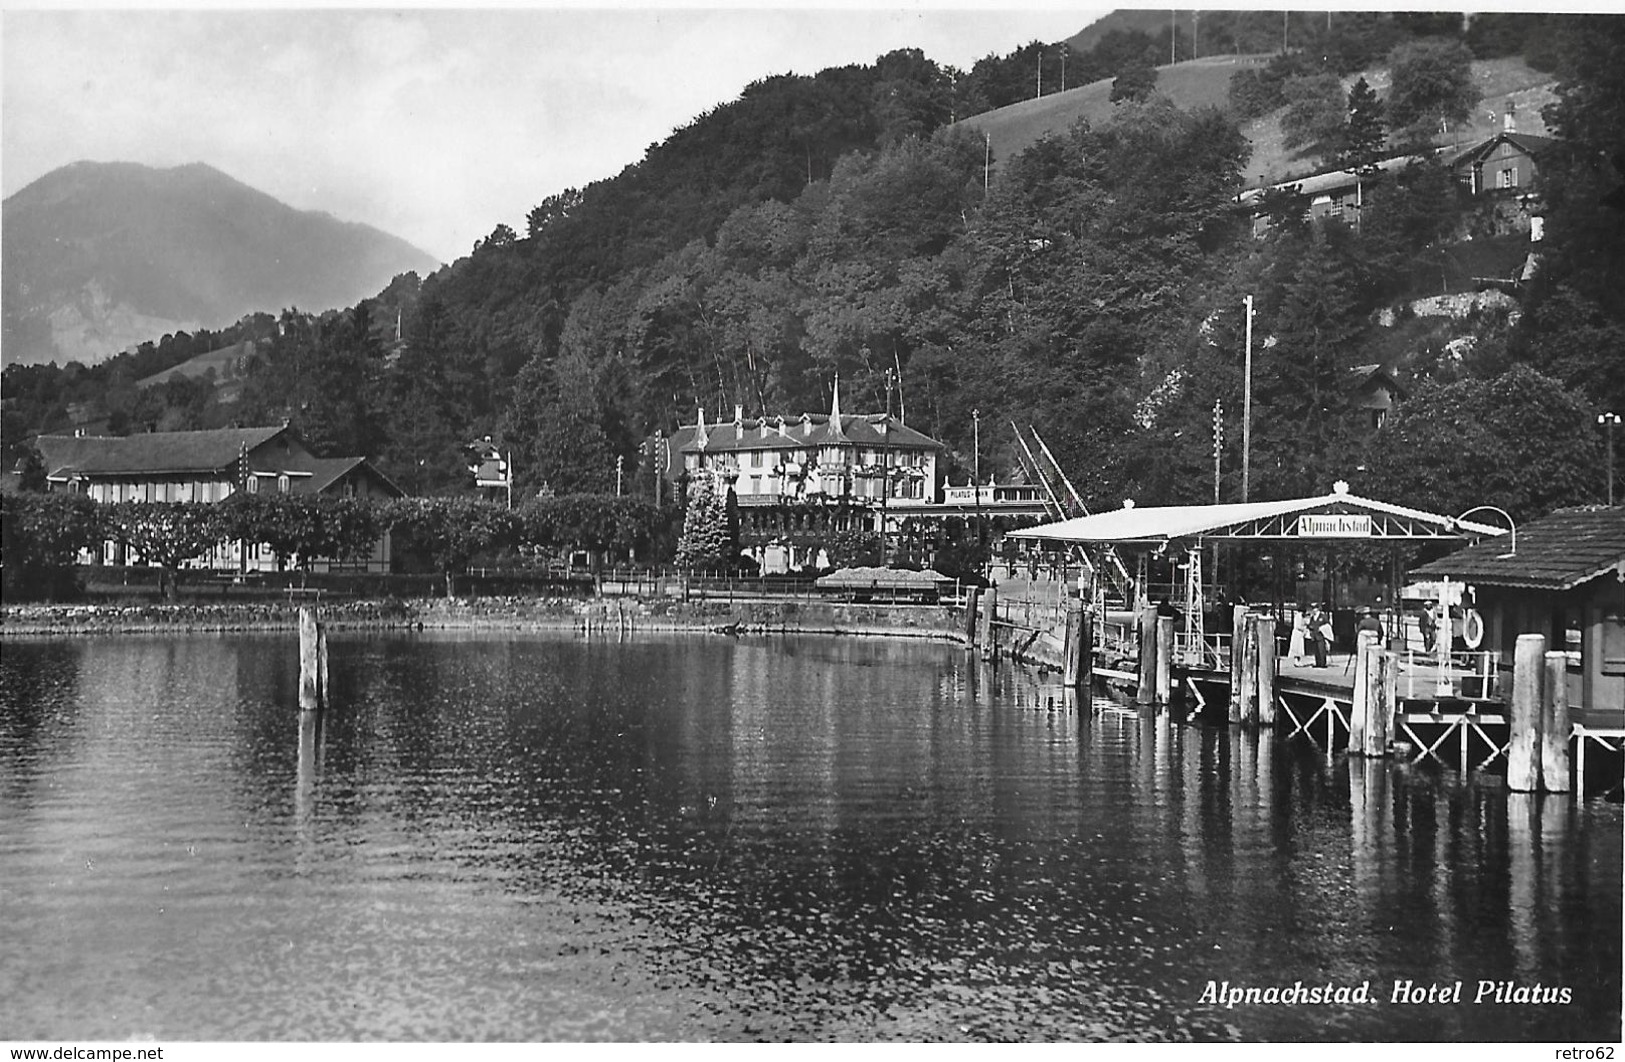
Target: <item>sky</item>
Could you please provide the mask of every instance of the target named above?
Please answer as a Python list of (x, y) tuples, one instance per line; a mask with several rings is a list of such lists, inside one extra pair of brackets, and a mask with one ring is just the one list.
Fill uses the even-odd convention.
[(527, 211), (553, 193), (614, 175), (670, 133), (763, 77), (872, 61), (895, 47), (917, 47), (938, 63), (967, 69), (982, 56), (1072, 36), (1111, 8), (948, 6), (942, 0), (892, 7), (733, 6), (704, 8), (586, 6), (562, 2), (553, 7), (277, 9), (19, 9), (8, 1), (0, 17), (0, 189), (6, 197), (54, 169), (78, 160), (136, 162), (161, 168), (201, 161), (296, 208), (318, 210), (395, 234), (443, 261), (455, 260), (502, 222), (523, 234)]

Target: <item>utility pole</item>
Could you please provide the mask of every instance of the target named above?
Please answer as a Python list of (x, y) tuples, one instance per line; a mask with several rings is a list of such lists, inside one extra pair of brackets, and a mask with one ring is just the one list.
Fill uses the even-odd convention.
[(1170, 65), (1177, 62), (1176, 46), (1177, 38), (1177, 10), (1170, 10)]
[(1244, 297), (1246, 312), (1244, 379), (1243, 442), (1241, 499), (1244, 503), (1249, 500), (1251, 420), (1252, 332), (1254, 297), (1250, 294)]
[(1066, 63), (1067, 53), (1070, 49), (1070, 45), (1062, 41), (1060, 56), (1061, 62), (1061, 92), (1066, 91)]
[(891, 452), (889, 446), (889, 422), (891, 407), (891, 395), (895, 380), (895, 375), (892, 369), (885, 370), (885, 385), (886, 401), (885, 418), (881, 424), (883, 441), (882, 454), (882, 484), (881, 537), (882, 567), (890, 567), (890, 555), (888, 547), (888, 507), (892, 484)]
[(616, 496), (619, 497), (623, 494), (623, 479), (624, 455), (617, 455), (616, 462)]
[(1040, 98), (1042, 95), (1042, 72), (1043, 54), (1041, 49), (1037, 54), (1037, 90), (1035, 98)]
[(1222, 401), (1216, 399), (1213, 409), (1213, 496), (1215, 505), (1220, 502), (1221, 466), (1221, 456), (1223, 440), (1222, 407)]
[(1614, 480), (1614, 427), (1622, 422), (1620, 415), (1612, 412), (1604, 412), (1597, 417), (1597, 422), (1606, 426), (1606, 469), (1607, 485), (1606, 490), (1607, 504), (1612, 507), (1615, 503)]
[(991, 141), (990, 134), (984, 132), (985, 147), (984, 166), (984, 197), (988, 192), (991, 157)]

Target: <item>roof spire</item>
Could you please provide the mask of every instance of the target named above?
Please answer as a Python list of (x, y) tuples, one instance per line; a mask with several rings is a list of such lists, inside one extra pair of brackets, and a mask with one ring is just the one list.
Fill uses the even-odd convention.
[(697, 411), (698, 417), (695, 437), (697, 446), (701, 449), (705, 449), (708, 444), (708, 435), (704, 419), (703, 406), (697, 406)]
[(844, 440), (845, 438), (843, 430), (839, 402), (839, 377), (837, 372), (834, 377), (831, 412), (830, 417), (830, 434), (832, 440)]

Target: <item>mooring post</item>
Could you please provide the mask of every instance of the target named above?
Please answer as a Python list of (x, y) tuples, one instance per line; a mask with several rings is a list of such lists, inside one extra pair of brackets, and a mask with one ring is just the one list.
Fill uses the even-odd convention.
[(965, 633), (968, 647), (972, 648), (976, 647), (979, 623), (978, 614), (980, 587), (967, 587), (965, 593)]
[(300, 653), (299, 706), (301, 711), (317, 711), (322, 705), (322, 674), (320, 629), (314, 607), (304, 606), (299, 609), (299, 645)]
[(1383, 649), (1379, 643), (1372, 649), (1372, 661), (1368, 669), (1369, 709), (1366, 720), (1364, 755), (1373, 759), (1388, 756), (1393, 715), (1397, 702), (1399, 654)]
[(1509, 735), (1507, 779), (1508, 788), (1517, 792), (1535, 792), (1541, 787), (1541, 723), (1545, 662), (1545, 636), (1537, 634), (1523, 634), (1516, 639), (1512, 693), (1509, 709)]
[(1559, 793), (1570, 792), (1570, 760), (1569, 745), (1572, 727), (1569, 715), (1567, 671), (1568, 662), (1566, 652), (1552, 651), (1545, 654), (1546, 678), (1541, 717), (1541, 785), (1545, 791)]
[(1234, 605), (1232, 612), (1232, 623), (1230, 655), (1230, 688), (1228, 718), (1229, 723), (1236, 723), (1241, 720), (1242, 699), (1240, 677), (1242, 662), (1242, 651), (1246, 638), (1246, 621), (1248, 610), (1246, 605)]
[(1247, 727), (1254, 727), (1258, 724), (1259, 659), (1258, 628), (1257, 617), (1248, 615), (1244, 619), (1240, 635), (1241, 649), (1237, 687), (1239, 691), (1237, 710), (1240, 724)]
[(1157, 703), (1166, 705), (1172, 702), (1172, 676), (1175, 617), (1158, 614), (1156, 618), (1156, 697)]
[(1142, 705), (1154, 703), (1156, 694), (1157, 666), (1157, 615), (1155, 609), (1148, 605), (1141, 608), (1136, 618), (1136, 624), (1139, 647), (1138, 676), (1135, 701)]
[(996, 586), (989, 586), (985, 592), (982, 610), (983, 615), (982, 648), (984, 657), (991, 660), (996, 660), (998, 655), (997, 622), (998, 591)]
[(1093, 669), (1093, 640), (1094, 618), (1092, 613), (1080, 610), (1075, 664), (1076, 680), (1073, 684), (1080, 692), (1079, 699), (1080, 706), (1087, 706), (1092, 703)]
[(1068, 587), (1066, 593), (1063, 648), (1063, 684), (1068, 687), (1077, 687), (1080, 673), (1080, 634), (1083, 617), (1081, 595), (1075, 587)]
[(1259, 725), (1273, 727), (1276, 719), (1275, 682), (1277, 663), (1277, 648), (1275, 632), (1276, 618), (1271, 614), (1257, 618), (1257, 652), (1258, 658), (1256, 688), (1256, 700), (1257, 704), (1256, 721)]
[(1354, 681), (1350, 707), (1348, 752), (1353, 755), (1365, 755), (1366, 738), (1370, 723), (1375, 662), (1372, 653), (1376, 650), (1378, 637), (1375, 632), (1361, 631), (1357, 635), (1352, 665), (1354, 670)]

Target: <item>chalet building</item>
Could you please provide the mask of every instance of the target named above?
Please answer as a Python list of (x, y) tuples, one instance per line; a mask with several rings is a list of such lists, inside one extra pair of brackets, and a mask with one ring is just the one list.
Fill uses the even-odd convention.
[(1449, 160), (1450, 169), (1460, 183), (1475, 197), (1490, 194), (1511, 195), (1527, 193), (1535, 190), (1539, 159), (1560, 142), (1554, 138), (1518, 132), (1515, 107), (1509, 105), (1504, 114), (1503, 130), (1493, 137), (1459, 152)]
[(1460, 580), (1472, 588), (1470, 598), (1482, 618), (1482, 649), (1498, 653), (1503, 690), (1512, 666), (1517, 638), (1523, 634), (1544, 634), (1548, 650), (1567, 653), (1568, 698), (1576, 722), (1593, 729), (1615, 729), (1625, 726), (1625, 507), (1589, 506), (1562, 509), (1516, 529), (1515, 536), (1503, 536), (1479, 543), (1410, 571), (1413, 578)]
[[(395, 498), (404, 494), (363, 457), (320, 458), (311, 453), (292, 428), (283, 427), (151, 433), (120, 437), (80, 435), (41, 435), (34, 441), (45, 468), (47, 491), (79, 491), (97, 501), (218, 502), (236, 492), (325, 495), (364, 498)], [(274, 570), (277, 562), (270, 550), (257, 544), (223, 543), (200, 566), (228, 570)], [(388, 571), (392, 548), (386, 533), (365, 565), (367, 570)], [(86, 562), (120, 564), (130, 561), (120, 544), (110, 542)], [(316, 571), (340, 566), (317, 560)]]
[(733, 421), (707, 424), (703, 413), (657, 444), (663, 447), (662, 465), (667, 480), (680, 487), (705, 474), (732, 488), (740, 511), (742, 545), (768, 572), (817, 565), (817, 549), (833, 533), (849, 530), (881, 530), (883, 520), (941, 500), (940, 458), (946, 451), (944, 444), (908, 427), (890, 414), (841, 414), (837, 385), (830, 413), (746, 418), (737, 406)]
[(1380, 429), (1396, 404), (1407, 396), (1408, 390), (1397, 379), (1389, 368), (1380, 364), (1369, 364), (1354, 367), (1349, 373), (1346, 383), (1349, 406), (1361, 416), (1364, 427), (1372, 431)]

